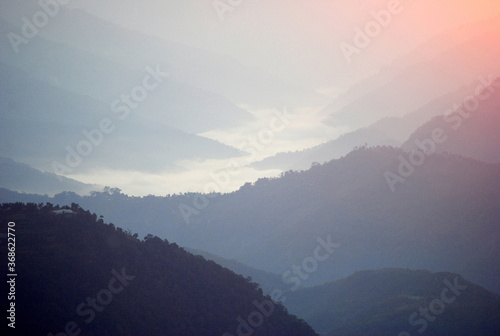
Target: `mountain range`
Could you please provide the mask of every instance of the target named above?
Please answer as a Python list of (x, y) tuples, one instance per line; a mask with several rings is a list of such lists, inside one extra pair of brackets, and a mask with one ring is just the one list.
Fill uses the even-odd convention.
[[(84, 0), (65, 5), (53, 0), (47, 2), (0, 1), (0, 224), (0, 257), (9, 262), (0, 287), (7, 296), (8, 323), (0, 325), (0, 335), (95, 336), (122, 335), (325, 336), (500, 335), (500, 71), (500, 19), (484, 9), (500, 7), (486, 0), (467, 4), (451, 0), (410, 2), (395, 7), (381, 0), (337, 2), (288, 0), (268, 2), (215, 1), (145, 2)], [(348, 59), (337, 46), (349, 44), (354, 30), (355, 53)]]
[[(24, 244), (16, 249), (17, 273), (24, 275), (15, 280), (16, 304), (24, 308), (17, 313), (17, 320), (28, 319), (34, 322), (27, 324), (18, 324), (16, 330), (24, 334), (60, 334), (55, 330), (86, 335), (134, 335), (140, 333), (151, 335), (189, 335), (193, 334), (216, 335), (252, 334), (259, 335), (317, 335), (306, 321), (321, 335), (376, 335), (425, 333), (431, 335), (442, 335), (449, 332), (461, 336), (476, 334), (496, 336), (500, 330), (500, 299), (498, 295), (463, 279), (460, 275), (447, 272), (432, 273), (424, 270), (390, 269), (357, 272), (345, 278), (319, 286), (285, 291), (275, 287), (269, 296), (264, 295), (258, 284), (198, 255), (203, 251), (194, 251), (195, 255), (164, 239), (149, 234), (141, 241), (136, 235), (104, 222), (102, 218), (73, 204), (66, 208), (45, 204), (3, 203), (0, 208), (0, 220), (12, 223), (16, 228), (16, 236), (24, 238)], [(232, 268), (249, 269), (244, 265), (229, 261)], [(1, 289), (8, 290), (9, 281), (2, 281)], [(229, 262), (210, 254), (209, 258)]]
[[(499, 143), (495, 126), (499, 125), (497, 109), (500, 96), (498, 89), (500, 78), (491, 77), (483, 78), (437, 99), (402, 117), (386, 117), (369, 126), (343, 135), (338, 138), (312, 148), (294, 152), (280, 153), (251, 165), (258, 169), (267, 169), (298, 170), (308, 169), (312, 163), (323, 163), (341, 157), (357, 147), (364, 146), (391, 146), (400, 147), (409, 152), (417, 148), (414, 142), (417, 138), (429, 137), (432, 130), (440, 127), (456, 139), (441, 146), (436, 150), (440, 152), (448, 152), (491, 162), (499, 162), (498, 155), (495, 144)], [(456, 113), (469, 107), (464, 104), (481, 92), (488, 97), (474, 108), (474, 119), (464, 116)], [(463, 123), (468, 125), (458, 132), (453, 132), (455, 128), (461, 128)], [(466, 109), (465, 114), (471, 114)], [(452, 113), (456, 116), (447, 116)]]
[(374, 74), (359, 82), (324, 108), (323, 113), (329, 116), (326, 122), (336, 126), (347, 125), (355, 129), (368, 126), (384, 117), (401, 117), (444, 95), (459, 89), (462, 85), (467, 85), (484, 77), (498, 77), (500, 74), (496, 60), (500, 53), (499, 34), (500, 28), (498, 19), (483, 22), (476, 25), (462, 26), (458, 35), (455, 30), (437, 36), (409, 52), (397, 58)]
[[(0, 193), (0, 202), (22, 201), (47, 202), (58, 204), (77, 203), (143, 236), (149, 233), (170, 239), (182, 246), (198, 248), (269, 272), (282, 274), (294, 265), (301, 265), (313, 252), (318, 245), (318, 238), (342, 245), (305, 281), (301, 281), (304, 285), (312, 286), (344, 277), (356, 271), (373, 268), (404, 267), (455, 272), (491, 290), (498, 291), (498, 255), (499, 183), (500, 166), (448, 154), (434, 154), (425, 158), (425, 162), (408, 175), (408, 153), (398, 149), (381, 147), (371, 149), (361, 148), (342, 158), (303, 172), (289, 172), (276, 179), (262, 179), (253, 184), (247, 184), (235, 193), (206, 195), (192, 193), (162, 197), (130, 197), (115, 190), (93, 193), (89, 196), (79, 196), (73, 193), (61, 193), (52, 198), (33, 195), (23, 195), (5, 190)], [(388, 173), (398, 174), (400, 169), (406, 176), (395, 180), (387, 179)]]
[(425, 139), (429, 139), (436, 130), (443, 130), (445, 134), (445, 138), (443, 143), (436, 144), (436, 152), (442, 152), (455, 153), (482, 161), (496, 163), (500, 162), (500, 152), (497, 147), (500, 142), (500, 136), (498, 131), (500, 127), (500, 115), (498, 111), (500, 104), (500, 78), (497, 78), (492, 84), (482, 91), (476, 91), (473, 95), (469, 95), (464, 98), (461, 104), (456, 104), (445, 115), (431, 119), (415, 131), (411, 136), (401, 147), (408, 152), (418, 149), (417, 143)]

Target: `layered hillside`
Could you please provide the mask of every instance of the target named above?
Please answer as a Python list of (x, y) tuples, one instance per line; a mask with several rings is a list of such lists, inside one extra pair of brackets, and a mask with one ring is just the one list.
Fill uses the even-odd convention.
[(248, 184), (235, 193), (221, 195), (207, 195), (190, 194), (161, 197), (129, 197), (114, 189), (84, 197), (69, 193), (58, 194), (53, 198), (17, 194), (4, 190), (0, 195), (2, 201), (16, 200), (62, 204), (77, 203), (143, 236), (149, 233), (168, 238), (183, 246), (198, 248), (223, 257), (237, 260), (256, 268), (280, 274), (310, 257), (318, 245), (319, 238), (341, 244), (328, 260), (318, 265), (318, 269), (300, 285), (310, 286), (345, 277), (356, 271), (377, 268), (397, 267), (438, 271), (447, 270), (458, 273), (474, 282), (499, 292), (498, 279), (500, 275), (499, 224), (500, 218), (500, 165), (484, 163), (458, 156), (442, 154), (427, 156), (421, 165), (408, 168), (409, 154), (394, 148), (362, 148), (342, 158), (303, 172), (289, 172), (277, 179), (262, 179), (253, 184)]
[(384, 269), (382, 270), (358, 272), (344, 279), (324, 285), (287, 294), (286, 304), (290, 311), (304, 317), (320, 333), (331, 336), (355, 335), (359, 336), (414, 335), (421, 334), (431, 336), (453, 335), (460, 336), (478, 335), (493, 336), (500, 334), (500, 301), (499, 296), (465, 280), (459, 275), (447, 272), (432, 273), (427, 271), (412, 271), (405, 269)]
[[(15, 301), (16, 313), (16, 329), (12, 330), (2, 323), (2, 335), (61, 335), (60, 332), (76, 335), (208, 335), (237, 334), (238, 328), (253, 328), (253, 335), (317, 335), (306, 323), (288, 314), (282, 306), (265, 297), (255, 284), (214, 263), (188, 253), (176, 245), (151, 235), (141, 241), (111, 224), (106, 224), (95, 215), (74, 205), (64, 213), (51, 205), (15, 204), (2, 204), (0, 211), (0, 220), (2, 224), (2, 233), (7, 233), (7, 222), (15, 235), (15, 269), (9, 272), (15, 273), (15, 300), (4, 301), (4, 307)], [(6, 261), (7, 242), (2, 238), (2, 255)], [(9, 289), (4, 275), (2, 279), (2, 292), (7, 293)]]
[[(500, 140), (500, 113), (499, 109), (500, 103), (500, 76), (488, 87), (476, 92), (476, 94), (463, 97), (453, 105), (445, 116), (436, 117), (424, 124), (412, 134), (408, 141), (403, 144), (402, 148), (408, 151), (419, 150), (418, 144), (424, 141), (433, 140), (436, 152), (445, 152), (454, 153), (486, 162), (500, 163), (500, 151), (498, 147)], [(435, 142), (432, 134), (437, 130), (441, 130), (443, 134), (443, 141)]]

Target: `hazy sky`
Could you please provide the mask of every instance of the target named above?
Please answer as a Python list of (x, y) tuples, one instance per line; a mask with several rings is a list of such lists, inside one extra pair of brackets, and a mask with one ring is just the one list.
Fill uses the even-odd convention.
[(390, 25), (378, 36), (375, 44), (350, 68), (346, 70), (344, 58), (338, 44), (352, 39), (355, 25), (362, 27), (372, 19), (369, 13), (387, 8), (390, 0), (307, 0), (244, 0), (231, 11), (224, 12), (222, 22), (215, 9), (213, 0), (144, 0), (139, 7), (134, 0), (113, 0), (103, 1), (74, 0), (73, 5), (85, 8), (95, 14), (109, 19), (117, 23), (159, 36), (169, 40), (233, 56), (245, 63), (257, 66), (279, 76), (294, 81), (305, 81), (320, 87), (342, 90), (349, 84), (388, 63), (396, 56), (417, 46), (429, 38), (443, 31), (500, 14), (500, 2), (496, 0), (421, 0), (417, 1), (401, 0), (402, 12), (393, 18)]
[[(320, 92), (334, 96), (348, 89), (351, 84), (378, 71), (383, 66), (391, 63), (394, 58), (411, 50), (432, 37), (461, 25), (477, 22), (500, 14), (500, 2), (495, 0), (476, 0), (472, 1), (440, 0), (401, 1), (402, 12), (391, 19), (390, 25), (383, 30), (372, 44), (348, 66), (340, 48), (341, 42), (352, 42), (355, 26), (362, 27), (372, 19), (371, 12), (386, 9), (390, 1), (382, 0), (329, 1), (323, 0), (302, 1), (298, 0), (265, 0), (243, 1), (232, 10), (223, 13), (222, 20), (214, 7), (215, 1), (207, 0), (145, 0), (138, 6), (135, 0), (111, 0), (103, 1), (75, 0), (73, 4), (121, 25), (173, 41), (225, 55), (229, 55), (244, 63), (261, 68), (281, 79), (310, 86)], [(178, 163), (180, 167), (188, 168), (188, 172), (151, 175), (141, 173), (100, 171), (90, 176), (73, 176), (86, 181), (117, 185), (129, 193), (139, 194), (177, 192), (188, 189), (202, 191), (203, 187), (213, 181), (210, 172), (224, 171), (227, 161), (212, 161), (205, 162), (187, 161)], [(330, 128), (321, 124), (322, 117), (313, 107), (304, 107), (296, 120), (258, 153), (259, 159), (283, 151), (304, 149), (334, 138), (347, 130)], [(269, 120), (267, 116), (275, 107), (269, 107), (269, 111), (246, 108), (257, 116), (256, 122), (233, 129), (207, 132), (203, 135), (236, 147), (249, 136), (256, 135)], [(237, 176), (231, 176), (231, 182), (224, 191), (236, 190), (244, 181), (266, 176), (278, 176), (279, 171), (257, 171), (243, 167)]]
[[(475, 23), (500, 15), (500, 0), (471, 0), (467, 1), (449, 0), (401, 0), (398, 14), (392, 15), (389, 22), (363, 51), (348, 63), (340, 47), (343, 42), (352, 44), (356, 27), (364, 28), (373, 19), (373, 13), (388, 9), (393, 0), (251, 0), (246, 0), (224, 12), (218, 12), (215, 5), (227, 4), (228, 0), (144, 0), (140, 2), (129, 0), (72, 0), (69, 7), (80, 8), (125, 27), (178, 43), (232, 57), (240, 62), (263, 70), (286, 82), (302, 86), (333, 97), (343, 93), (359, 80), (368, 77), (435, 36), (468, 24)], [(68, 176), (85, 182), (120, 187), (127, 193), (138, 195), (175, 193), (189, 190), (202, 191), (205, 186), (213, 181), (213, 174), (223, 172), (228, 164), (235, 164), (225, 160), (196, 161), (189, 160), (176, 163), (179, 169), (171, 169), (155, 174), (132, 171), (97, 170)], [(310, 106), (304, 101), (304, 107), (290, 111), (296, 117), (282, 130), (274, 134), (272, 141), (258, 148), (252, 162), (282, 151), (293, 151), (311, 147), (335, 138), (351, 129), (329, 126), (321, 123), (326, 116), (319, 113), (321, 106)], [(201, 135), (237, 148), (266, 128), (274, 114), (288, 108), (284, 106), (260, 108), (241, 106), (255, 116), (255, 120), (247, 124), (228, 129), (212, 130)], [(259, 177), (279, 175), (279, 171), (258, 171), (245, 167), (238, 170), (221, 192), (234, 190), (246, 181), (253, 181)], [(8, 2), (0, 1), (1, 9), (8, 8)], [(248, 163), (248, 159), (240, 160), (241, 165)], [(33, 1), (32, 7), (39, 6)]]

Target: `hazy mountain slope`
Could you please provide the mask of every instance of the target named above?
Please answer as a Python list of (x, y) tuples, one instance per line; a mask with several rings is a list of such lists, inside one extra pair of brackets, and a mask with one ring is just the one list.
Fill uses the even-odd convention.
[[(398, 56), (389, 64), (380, 68), (377, 72), (357, 82), (345, 92), (338, 96), (328, 105), (327, 109), (332, 113), (340, 112), (342, 108), (393, 81), (409, 68), (429, 61), (435, 58), (441, 54), (487, 32), (500, 32), (500, 17), (496, 17), (491, 19), (474, 24), (461, 26), (458, 34), (456, 29), (442, 33), (419, 45), (408, 53)], [(468, 81), (477, 80), (477, 77), (473, 77)], [(452, 86), (457, 84), (450, 80)], [(460, 71), (467, 71), (466, 67)]]
[(345, 155), (357, 147), (366, 145), (373, 146), (378, 145), (399, 146), (400, 142), (393, 137), (392, 134), (379, 130), (379, 126), (397, 126), (399, 123), (396, 118), (386, 118), (368, 127), (364, 128), (342, 135), (336, 139), (305, 150), (292, 152), (279, 153), (273, 156), (252, 164), (252, 167), (259, 169), (281, 169), (285, 171), (292, 170), (305, 170), (310, 168), (313, 163), (324, 163)]
[[(88, 197), (79, 197), (73, 194), (62, 194), (48, 200), (59, 205), (76, 202), (141, 235), (150, 233), (171, 239), (181, 245), (197, 248), (228, 258), (235, 259), (256, 268), (280, 274), (310, 257), (318, 245), (318, 238), (342, 244), (333, 253), (331, 258), (319, 264), (317, 270), (300, 283), (309, 286), (334, 280), (360, 270), (389, 267), (425, 268), (433, 271), (448, 270), (462, 274), (469, 279), (490, 289), (500, 292), (499, 228), (500, 212), (500, 166), (478, 162), (458, 156), (436, 155), (427, 158), (404, 182), (396, 183), (393, 193), (384, 175), (388, 172), (397, 173), (402, 158), (408, 160), (408, 155), (404, 151), (392, 148), (361, 149), (344, 157), (300, 173), (287, 173), (276, 179), (262, 179), (233, 193), (205, 198), (198, 194), (173, 195), (166, 197), (128, 197), (118, 192), (98, 193)], [(5, 191), (0, 194), (2, 201), (23, 197)], [(291, 287), (284, 283), (284, 289)]]
[(492, 86), (480, 93), (482, 98), (475, 97), (475, 102), (469, 97), (461, 100), (461, 104), (456, 104), (457, 110), (443, 117), (437, 117), (425, 123), (412, 134), (408, 141), (403, 144), (402, 148), (407, 151), (412, 151), (418, 149), (416, 142), (433, 139), (433, 132), (437, 129), (443, 130), (445, 138), (443, 143), (434, 143), (437, 152), (445, 152), (456, 153), (468, 157), (487, 162), (500, 162), (500, 151), (498, 147), (500, 143), (500, 78), (497, 78)]
[[(52, 164), (56, 161), (67, 166), (66, 157), (68, 153), (67, 145), (76, 151), (78, 142), (88, 140), (82, 131), (93, 132), (100, 128), (100, 122), (104, 119), (111, 119), (113, 131), (103, 135), (101, 143), (93, 147), (91, 152), (77, 168), (80, 172), (91, 168), (142, 169), (146, 171), (158, 171), (180, 159), (193, 158), (224, 158), (242, 154), (238, 150), (213, 140), (187, 133), (158, 122), (143, 117), (140, 113), (131, 111), (127, 118), (122, 118), (122, 113), (113, 113), (107, 105), (88, 96), (78, 95), (56, 86), (50, 85), (34, 79), (32, 75), (0, 62), (1, 76), (0, 81), (0, 99), (1, 115), (0, 132), (2, 140), (0, 144), (0, 154), (31, 165), (46, 171), (53, 171)], [(100, 138), (94, 134), (96, 141)]]
[[(34, 204), (25, 205), (19, 204), (3, 204), (0, 209), (0, 218), (3, 223), (15, 221), (16, 237), (24, 242), (16, 245), (16, 270), (19, 276), (16, 280), (17, 325), (15, 330), (17, 335), (45, 335), (50, 332), (57, 334), (65, 330), (79, 330), (81, 335), (220, 335), (228, 332), (235, 335), (239, 317), (246, 318), (256, 311), (262, 316), (262, 321), (253, 329), (253, 335), (315, 335), (314, 331), (303, 321), (289, 315), (281, 305), (274, 304), (250, 283), (242, 277), (218, 265), (187, 253), (176, 245), (152, 236), (144, 241), (140, 241), (111, 225), (104, 224), (96, 215), (73, 206), (74, 215), (57, 215), (52, 212), (52, 206), (40, 207)], [(261, 314), (254, 302), (265, 305), (266, 318)], [(7, 325), (2, 323), (2, 334), (7, 335)], [(1, 289), (7, 291), (7, 281), (2, 281)], [(1, 255), (7, 259), (5, 251)]]
[[(61, 7), (56, 23), (40, 32), (40, 36), (62, 43), (121, 64), (128, 68), (141, 70), (148, 65), (152, 66), (159, 64), (169, 72), (173, 81), (181, 83), (220, 95), (236, 104), (244, 104), (260, 108), (272, 106), (281, 107), (285, 104), (290, 107), (301, 106), (308, 104), (326, 103), (327, 97), (323, 96), (294, 83), (286, 83), (269, 75), (260, 69), (248, 67), (227, 56), (220, 55), (203, 50), (145, 35), (141, 33), (120, 27), (88, 13), (82, 10), (70, 9)], [(15, 13), (23, 13), (23, 10), (10, 9)], [(22, 4), (12, 4), (9, 6), (20, 7), (25, 6)], [(221, 113), (222, 117), (231, 115)]]
[[(130, 94), (132, 89), (143, 84), (143, 78), (148, 75), (147, 67), (155, 71), (171, 74), (156, 85), (154, 80), (149, 80), (149, 84), (157, 87), (148, 91), (146, 99), (140, 102), (134, 112), (161, 124), (188, 132), (195, 133), (206, 131), (216, 128), (235, 126), (253, 119), (252, 115), (243, 109), (236, 106), (229, 100), (208, 90), (199, 88), (173, 78), (169, 66), (159, 54), (149, 61), (128, 66), (119, 62), (118, 57), (107, 57), (85, 50), (82, 44), (78, 47), (54, 42), (41, 36), (38, 36), (25, 45), (21, 44), (19, 53), (15, 53), (7, 38), (0, 40), (0, 61), (23, 70), (42, 82), (81, 95), (88, 95), (105, 103), (110, 114), (112, 102), (121, 98), (124, 93)], [(0, 18), (0, 33), (6, 35), (19, 29)], [(106, 29), (115, 29), (126, 35), (125, 31), (111, 25), (102, 27), (102, 32), (94, 31), (96, 35), (107, 36)], [(129, 50), (145, 50), (129, 44)], [(71, 40), (81, 42), (85, 40), (75, 36)], [(118, 104), (119, 108), (125, 104)]]
[[(398, 269), (386, 269), (382, 270), (358, 272), (344, 279), (328, 284), (287, 294), (286, 305), (290, 312), (303, 317), (319, 332), (330, 336), (357, 335), (386, 336), (408, 331), (411, 335), (419, 333), (419, 329), (426, 335), (432, 336), (451, 335), (463, 336), (474, 335), (498, 335), (500, 331), (500, 303), (499, 296), (465, 280), (458, 275), (450, 273), (433, 273), (426, 271), (414, 271)], [(428, 309), (429, 320), (418, 312), (421, 308)], [(444, 289), (444, 298), (454, 302), (448, 303), (442, 301)]]
[(274, 290), (282, 287), (283, 283), (280, 275), (271, 273), (256, 269), (234, 260), (225, 258), (203, 251), (189, 248), (184, 248), (189, 252), (195, 255), (199, 255), (208, 260), (211, 260), (222, 266), (227, 268), (236, 273), (245, 277), (250, 277), (254, 283), (258, 283), (266, 294), (270, 294)]
[(344, 106), (340, 106), (335, 102), (326, 107), (322, 112), (331, 114), (328, 123), (336, 126), (347, 125), (355, 129), (367, 126), (379, 119), (390, 116), (401, 116), (420, 107), (423, 103), (428, 102), (475, 80), (489, 75), (498, 76), (500, 69), (497, 61), (500, 56), (500, 38), (499, 31), (478, 35), (466, 42), (449, 49), (435, 57), (407, 67), (402, 69), (398, 76), (381, 86), (371, 90), (354, 100), (349, 102)]
[[(223, 256), (230, 254), (238, 260), (267, 270), (282, 271), (294, 264), (300, 264), (317, 246), (316, 238), (329, 236), (344, 247), (335, 252), (335, 258), (326, 262), (308, 279), (309, 283), (344, 276), (357, 270), (378, 267), (409, 267), (435, 270), (446, 269), (459, 272), (479, 283), (498, 289), (499, 268), (493, 264), (498, 247), (495, 242), (500, 234), (497, 224), (500, 214), (497, 204), (500, 200), (499, 183), (500, 166), (483, 164), (458, 157), (432, 156), (405, 181), (397, 185), (394, 194), (389, 187), (383, 173), (397, 171), (403, 151), (391, 149), (362, 149), (342, 158), (303, 173), (289, 173), (280, 179), (261, 179), (253, 186), (244, 187), (238, 192), (213, 199), (207, 209), (190, 217), (193, 227), (190, 239), (182, 240), (182, 244), (201, 248)], [(218, 240), (216, 244), (210, 243), (211, 239)]]
[[(80, 10), (64, 11), (60, 25), (65, 29), (48, 29), (46, 34), (55, 40), (64, 42), (92, 52), (119, 60), (128, 66), (135, 66), (158, 59), (166, 63), (171, 71), (173, 79), (212, 92), (219, 94), (237, 104), (244, 104), (258, 107), (281, 106), (286, 103), (290, 107), (326, 102), (327, 97), (321, 95), (294, 82), (288, 83), (272, 76), (258, 68), (249, 67), (230, 57), (144, 35), (140, 33), (124, 30), (101, 19)], [(107, 31), (107, 36), (103, 36), (99, 33), (102, 29)], [(130, 45), (138, 46), (130, 51)], [(74, 39), (75, 35), (82, 39)], [(80, 22), (76, 26), (73, 22)]]
[(53, 195), (65, 191), (72, 191), (82, 195), (87, 194), (94, 190), (101, 189), (97, 186), (88, 184), (56, 175), (52, 173), (44, 172), (34, 169), (27, 165), (19, 163), (7, 158), (0, 156), (0, 187), (26, 193), (32, 193)]
[(350, 152), (353, 148), (366, 145), (371, 146), (382, 146), (389, 145), (398, 147), (409, 138), (412, 133), (426, 121), (435, 116), (444, 114), (448, 110), (456, 103), (462, 101), (468, 94), (473, 94), (476, 88), (480, 83), (476, 82), (449, 93), (424, 105), (416, 110), (401, 117), (388, 117), (380, 120), (367, 127), (345, 134), (336, 139), (306, 150), (295, 152), (279, 153), (274, 156), (253, 164), (253, 167), (260, 169), (270, 169), (295, 170), (308, 169), (313, 162), (323, 163), (338, 158)]

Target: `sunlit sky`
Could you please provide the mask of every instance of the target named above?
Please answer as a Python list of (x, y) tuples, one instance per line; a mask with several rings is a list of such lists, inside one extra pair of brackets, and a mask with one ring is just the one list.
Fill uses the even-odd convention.
[[(345, 83), (349, 84), (384, 65), (390, 62), (393, 57), (410, 50), (431, 37), (464, 24), (480, 21), (500, 14), (500, 2), (495, 0), (439, 0), (399, 1), (403, 10), (377, 38), (377, 46), (370, 49), (354, 69), (346, 69), (343, 56), (337, 45), (352, 38), (354, 26), (362, 26), (372, 19), (370, 12), (386, 9), (391, 0), (354, 0), (348, 1), (330, 0), (279, 0), (267, 1), (263, 0), (243, 1), (231, 11), (224, 12), (222, 22), (213, 6), (216, 0), (171, 0), (167, 1), (149, 0), (141, 1), (140, 7), (134, 0), (118, 0), (98, 1), (76, 0), (72, 4), (122, 25), (129, 27), (173, 41), (226, 55), (230, 55), (247, 64), (257, 66), (281, 77), (296, 81), (306, 81), (322, 87), (338, 87), (339, 92), (345, 89)], [(348, 76), (340, 76), (336, 74), (349, 70)]]
[[(500, 0), (438, 0), (399, 0), (401, 9), (362, 52), (348, 64), (339, 46), (344, 42), (352, 42), (355, 27), (363, 27), (374, 18), (372, 13), (387, 9), (393, 1), (383, 0), (331, 0), (243, 0), (231, 10), (221, 13), (213, 5), (228, 2), (208, 0), (144, 0), (140, 2), (133, 0), (73, 0), (68, 6), (82, 9), (119, 25), (170, 41), (231, 57), (246, 65), (261, 69), (285, 82), (296, 84), (328, 96), (331, 100), (343, 93), (360, 80), (380, 71), (395, 60), (444, 32), (457, 31), (456, 40), (460, 40), (459, 27), (480, 22), (500, 15)], [(184, 160), (176, 163), (177, 168), (154, 174), (135, 171), (97, 170), (66, 175), (84, 182), (119, 187), (126, 193), (136, 195), (162, 195), (188, 191), (202, 191), (213, 179), (213, 174), (224, 170), (230, 160), (216, 160), (202, 161)], [(272, 141), (258, 150), (252, 161), (256, 161), (283, 151), (294, 151), (312, 147), (333, 139), (351, 130), (347, 127), (327, 127), (323, 122), (326, 116), (320, 113), (322, 106), (311, 106), (305, 101), (303, 106), (288, 111), (295, 116), (283, 130), (273, 135)], [(283, 106), (271, 106), (264, 108), (241, 106), (256, 117), (254, 121), (234, 128), (213, 130), (199, 135), (216, 140), (236, 148), (252, 137), (258, 136), (267, 126), (274, 113), (287, 108), (285, 101)], [(244, 183), (262, 177), (279, 176), (280, 171), (257, 171), (248, 167), (238, 169), (238, 175), (231, 176), (230, 183), (220, 191), (227, 192), (237, 189)], [(251, 159), (238, 159), (246, 163)]]
[[(342, 93), (358, 80), (377, 72), (383, 66), (435, 36), (461, 26), (490, 18), (500, 14), (500, 2), (493, 0), (458, 1), (454, 0), (430, 1), (401, 0), (402, 12), (392, 18), (391, 24), (381, 32), (376, 41), (348, 67), (339, 47), (340, 43), (352, 40), (354, 26), (362, 26), (372, 19), (369, 13), (387, 8), (389, 1), (299, 1), (295, 0), (253, 1), (243, 1), (231, 11), (223, 12), (223, 21), (215, 9), (213, 1), (186, 0), (166, 1), (143, 0), (140, 6), (133, 0), (85, 1), (73, 1), (73, 6), (84, 8), (90, 12), (126, 27), (134, 29), (172, 41), (224, 55), (229, 55), (248, 65), (258, 67), (286, 81), (304, 84), (332, 97)], [(203, 162), (189, 161), (178, 162), (178, 166), (188, 170), (178, 173), (166, 172), (154, 175), (135, 172), (96, 171), (92, 174), (70, 176), (84, 181), (118, 186), (128, 193), (141, 195), (174, 193), (188, 190), (201, 191), (213, 180), (213, 173), (223, 171), (228, 164), (227, 160), (212, 160)], [(282, 151), (294, 151), (310, 147), (335, 138), (350, 130), (328, 127), (321, 123), (324, 116), (318, 114), (319, 107), (304, 106), (301, 111), (293, 111), (297, 117), (287, 128), (274, 136), (273, 141), (258, 152), (258, 160)], [(236, 147), (251, 136), (256, 136), (269, 121), (269, 116), (276, 107), (270, 106), (266, 111), (245, 107), (257, 117), (253, 123), (230, 129), (210, 131), (202, 135)], [(230, 183), (221, 191), (226, 192), (238, 189), (245, 181), (255, 181), (258, 177), (278, 176), (281, 171), (256, 171), (247, 167), (239, 169), (237, 176), (231, 176)]]

